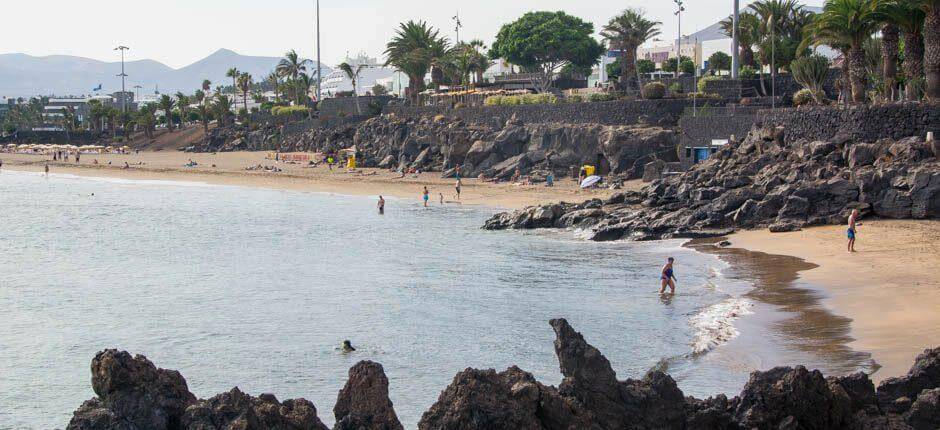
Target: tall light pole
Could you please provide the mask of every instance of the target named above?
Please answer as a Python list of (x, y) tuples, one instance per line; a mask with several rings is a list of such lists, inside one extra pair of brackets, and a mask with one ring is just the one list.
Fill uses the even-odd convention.
[(136, 93), (135, 99), (139, 100), (139, 90), (143, 87), (140, 85), (136, 85), (132, 88), (134, 88)]
[(462, 28), (462, 23), (459, 18), (459, 10), (456, 15), (451, 19), (455, 21), (456, 41), (459, 45), (460, 42), (459, 33), (461, 26)]
[(734, 11), (733, 9), (732, 28), (732, 64), (731, 79), (737, 79), (739, 75), (739, 48), (739, 0), (734, 0), (733, 3)]
[(677, 6), (677, 10), (675, 13), (678, 19), (678, 29), (677, 36), (678, 34), (677, 45), (677, 59), (675, 75), (678, 79), (680, 69), (681, 61), (681, 42), (682, 38), (681, 27), (681, 13), (685, 10), (683, 6), (683, 0), (673, 0)]
[(316, 21), (317, 57), (317, 87), (316, 91), (317, 103), (319, 103), (321, 99), (322, 68), (321, 65), (320, 42), (320, 13), (319, 0), (316, 0)]
[(768, 24), (770, 28), (770, 32), (772, 52), (771, 64), (772, 90), (772, 109), (775, 109), (775, 99), (776, 95), (775, 88), (776, 68), (775, 61), (775, 38), (774, 31), (775, 23), (773, 14), (771, 14), (768, 19)]
[(117, 76), (121, 77), (122, 85), (122, 92), (121, 96), (122, 104), (122, 113), (126, 113), (126, 98), (125, 79), (128, 75), (125, 73), (124, 62), (124, 52), (130, 48), (123, 46), (119, 46), (113, 50), (121, 51), (121, 73)]

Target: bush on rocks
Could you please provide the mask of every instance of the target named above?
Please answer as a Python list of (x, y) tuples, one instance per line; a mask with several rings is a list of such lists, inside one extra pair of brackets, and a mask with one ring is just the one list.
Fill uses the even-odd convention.
[(793, 103), (795, 106), (814, 105), (821, 104), (821, 100), (825, 100), (825, 95), (822, 91), (807, 89), (801, 89), (793, 95)]
[(665, 97), (666, 91), (666, 87), (663, 83), (659, 82), (650, 82), (642, 87), (642, 94), (644, 98), (649, 99), (661, 99)]

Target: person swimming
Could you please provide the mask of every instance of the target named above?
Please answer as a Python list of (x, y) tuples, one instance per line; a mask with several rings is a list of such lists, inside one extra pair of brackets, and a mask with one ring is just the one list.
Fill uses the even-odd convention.
[(666, 264), (663, 267), (661, 273), (661, 285), (660, 294), (664, 294), (667, 285), (670, 289), (670, 294), (674, 294), (676, 285), (675, 284), (676, 278), (674, 275), (674, 268), (673, 270), (674, 259), (673, 257), (669, 257)]
[(344, 353), (348, 353), (356, 351), (356, 349), (352, 346), (350, 341), (345, 339), (342, 343), (341, 350)]

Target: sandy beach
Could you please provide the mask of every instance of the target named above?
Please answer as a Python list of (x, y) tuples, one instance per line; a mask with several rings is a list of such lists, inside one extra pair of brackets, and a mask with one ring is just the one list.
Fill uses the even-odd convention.
[[(431, 172), (399, 178), (400, 174), (381, 169), (361, 169), (355, 174), (335, 166), (332, 171), (326, 166), (311, 167), (306, 165), (285, 163), (266, 158), (267, 152), (189, 153), (174, 151), (160, 151), (135, 154), (83, 154), (80, 163), (51, 162), (51, 156), (0, 153), (4, 169), (42, 171), (45, 164), (49, 164), (52, 172), (89, 176), (104, 176), (124, 178), (206, 182), (206, 183), (370, 196), (383, 195), (420, 200), (423, 186), (428, 186), (432, 202), (437, 203), (442, 193), (446, 203), (458, 203), (455, 194), (455, 180), (441, 178), (439, 173)], [(592, 198), (604, 198), (615, 192), (607, 189), (579, 190), (574, 180), (562, 179), (555, 182), (555, 186), (482, 183), (475, 178), (463, 178), (460, 204), (516, 209), (531, 205), (562, 201), (578, 202)], [(265, 166), (277, 166), (282, 172), (248, 171), (247, 167), (260, 165)], [(639, 180), (626, 183), (623, 189), (640, 189), (644, 184)], [(195, 167), (184, 167), (191, 160), (199, 164)], [(126, 161), (131, 166), (127, 169), (122, 169)], [(96, 158), (99, 164), (92, 164)]]
[(845, 226), (823, 226), (790, 233), (771, 234), (766, 231), (745, 231), (730, 236), (732, 246), (760, 252), (798, 257), (816, 266), (799, 272), (801, 280), (813, 287), (819, 288), (823, 296), (822, 304), (834, 313), (851, 319), (850, 335), (854, 340), (848, 344), (855, 350), (869, 352), (881, 368), (872, 376), (877, 380), (906, 373), (914, 358), (925, 349), (940, 346), (940, 281), (937, 277), (937, 266), (940, 261), (940, 222), (905, 220), (862, 220), (855, 254), (846, 252)]
[[(748, 264), (767, 272), (761, 279), (775, 280), (789, 292), (795, 273), (801, 283), (819, 290), (827, 315), (805, 311), (803, 321), (813, 321), (802, 326), (797, 318), (790, 330), (815, 330), (825, 325), (827, 329), (847, 331), (852, 340), (847, 343), (855, 351), (868, 352), (881, 368), (873, 375), (876, 380), (905, 373), (916, 355), (926, 348), (940, 345), (940, 283), (935, 275), (940, 258), (940, 221), (866, 221), (860, 228), (856, 254), (848, 254), (845, 249), (845, 232), (843, 226), (824, 226), (791, 233), (771, 234), (765, 230), (740, 232), (729, 237), (734, 247), (748, 250)], [(54, 173), (139, 179), (171, 180), (355, 195), (382, 195), (419, 200), (423, 186), (428, 186), (434, 204), (442, 193), (446, 201), (456, 205), (453, 179), (441, 179), (435, 172), (399, 179), (400, 174), (378, 169), (362, 169), (360, 173), (347, 173), (343, 169), (280, 163), (267, 159), (264, 152), (241, 152), (208, 154), (159, 151), (134, 154), (82, 155), (81, 164), (56, 162), (43, 155), (0, 154), (4, 169), (40, 171), (47, 162)], [(555, 187), (484, 183), (472, 178), (464, 180), (460, 204), (515, 209), (535, 204), (603, 198), (614, 192), (609, 190), (578, 191), (574, 180), (558, 180)], [(801, 301), (815, 301), (796, 293), (787, 293), (788, 300), (775, 304), (783, 308), (804, 306)], [(847, 354), (844, 337), (831, 336), (832, 354)], [(259, 165), (280, 167), (282, 172), (247, 171), (246, 167)], [(773, 255), (797, 257), (807, 264), (786, 260), (786, 267)], [(644, 183), (631, 180), (624, 189), (640, 189)], [(189, 160), (197, 161), (198, 167), (184, 167)], [(767, 296), (782, 298), (778, 289)], [(122, 169), (125, 162), (130, 164), (130, 169)]]

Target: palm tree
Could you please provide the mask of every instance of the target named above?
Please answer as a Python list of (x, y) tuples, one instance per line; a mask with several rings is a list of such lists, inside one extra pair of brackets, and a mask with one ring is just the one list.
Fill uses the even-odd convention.
[(224, 126), (227, 122), (228, 118), (230, 118), (232, 113), (231, 111), (232, 107), (232, 100), (219, 92), (212, 106), (212, 110), (213, 116), (217, 119), (219, 126)]
[(242, 93), (243, 97), (243, 105), (246, 112), (248, 111), (247, 104), (247, 99), (248, 95), (251, 90), (252, 86), (252, 76), (248, 73), (241, 73), (238, 78), (237, 82), (238, 88)]
[(208, 133), (209, 122), (211, 118), (212, 114), (212, 109), (204, 103), (197, 105), (196, 110), (197, 114), (199, 115), (199, 119), (203, 126), (204, 132)]
[(486, 52), (487, 47), (482, 40), (475, 39), (466, 44), (469, 49), (470, 58), (469, 63), (469, 72), (474, 74), (475, 79), (473, 80), (477, 83), (482, 83), (484, 73), (489, 69), (492, 64), (492, 62)]
[(346, 62), (339, 64), (338, 67), (351, 81), (353, 90), (353, 97), (355, 98), (355, 102), (358, 114), (362, 116), (361, 108), (358, 102), (358, 96), (357, 83), (359, 75), (368, 65), (360, 64), (354, 66)]
[(280, 77), (276, 71), (267, 75), (266, 79), (272, 86), (275, 93), (275, 101), (278, 102), (280, 101), (279, 95), (279, 91)]
[(135, 121), (139, 127), (143, 129), (144, 133), (148, 138), (152, 139), (154, 127), (156, 123), (155, 113), (152, 106), (144, 106), (138, 112)]
[(166, 122), (168, 132), (172, 132), (173, 130), (172, 110), (176, 103), (169, 95), (163, 94), (158, 102), (158, 106), (164, 111), (164, 115)]
[(232, 89), (233, 97), (235, 96), (237, 89), (237, 80), (241, 73), (237, 68), (233, 67), (227, 71), (226, 76), (232, 78), (232, 84), (233, 82)]
[(206, 102), (206, 96), (209, 92), (211, 89), (212, 82), (208, 79), (204, 79), (201, 85), (201, 89), (203, 93), (203, 99), (202, 97), (203, 102)]
[(659, 28), (660, 22), (646, 19), (644, 10), (636, 8), (627, 8), (621, 14), (614, 17), (602, 28), (601, 35), (610, 42), (611, 47), (619, 48), (621, 52), (621, 74), (619, 79), (620, 86), (626, 90), (639, 90), (639, 76), (636, 70), (637, 48), (649, 39), (661, 34)]
[(191, 102), (190, 98), (181, 92), (176, 92), (177, 103), (177, 107), (179, 111), (180, 117), (180, 127), (181, 129), (186, 121), (187, 115), (187, 111)]
[(795, 48), (804, 38), (803, 29), (811, 20), (812, 14), (804, 10), (797, 0), (760, 0), (748, 6), (757, 19), (758, 33), (757, 45), (761, 69), (760, 79), (763, 88), (763, 65), (769, 65), (772, 79), (775, 79), (781, 64), (789, 64), (800, 50)]
[(866, 99), (867, 81), (865, 52), (862, 46), (880, 26), (880, 9), (882, 0), (828, 0), (823, 10), (810, 25), (810, 31), (807, 37), (814, 37), (817, 44), (821, 42), (834, 47), (839, 46), (846, 48), (847, 57), (843, 60), (848, 62), (849, 80), (851, 88), (852, 100), (857, 103), (864, 103)]
[[(746, 11), (739, 14), (738, 29), (738, 36), (741, 60), (741, 64), (757, 68), (758, 66), (753, 49), (756, 42), (762, 38), (760, 31), (760, 23), (759, 19), (754, 13)], [(733, 36), (733, 17), (729, 17), (719, 23), (723, 31), (729, 38)]]
[(924, 37), (925, 53), (926, 97), (930, 100), (936, 101), (940, 99), (940, 0), (916, 0), (926, 14), (924, 22)]
[(311, 61), (306, 59), (301, 60), (295, 50), (291, 50), (285, 53), (285, 57), (281, 59), (276, 68), (277, 75), (289, 79), (293, 93), (293, 101), (300, 103), (300, 98), (296, 86), (296, 82), (300, 74), (306, 71), (306, 65)]
[(906, 80), (905, 92), (907, 99), (913, 101), (918, 100), (922, 97), (924, 70), (924, 26), (926, 13), (915, 0), (893, 0), (884, 4), (882, 8), (883, 18), (885, 22), (896, 25), (900, 30), (904, 54), (903, 70)]
[(196, 90), (193, 97), (194, 101), (198, 104), (202, 104), (205, 99), (206, 95), (204, 91), (200, 89), (201, 90)]
[(416, 98), (418, 94), (425, 89), (424, 78), (435, 63), (439, 63), (444, 50), (447, 45), (446, 39), (440, 36), (438, 31), (423, 21), (410, 21), (400, 24), (394, 37), (387, 43), (385, 54), (387, 59), (386, 66), (390, 65), (409, 76), (409, 85), (406, 92), (409, 97)]

